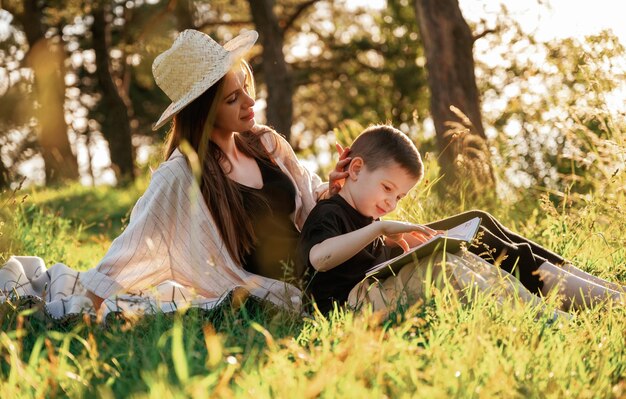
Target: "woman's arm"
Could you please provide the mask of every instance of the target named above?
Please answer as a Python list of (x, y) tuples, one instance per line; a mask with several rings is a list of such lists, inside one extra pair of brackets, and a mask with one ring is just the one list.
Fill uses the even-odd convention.
[[(323, 182), (317, 174), (310, 172), (301, 165), (290, 144), (286, 141), (284, 137), (267, 126), (257, 125), (253, 131), (258, 134), (265, 133), (261, 136), (261, 140), (270, 154), (274, 157), (274, 161), (280, 166), (284, 168), (294, 180), (300, 191), (303, 197), (307, 214), (317, 201), (328, 198), (337, 193), (340, 189), (347, 174), (344, 170), (349, 163), (351, 159), (348, 155), (350, 151), (349, 147), (344, 148), (337, 144), (336, 147), (339, 154), (339, 159), (334, 169), (330, 174), (328, 183)], [(309, 204), (308, 197), (312, 199), (311, 204)]]

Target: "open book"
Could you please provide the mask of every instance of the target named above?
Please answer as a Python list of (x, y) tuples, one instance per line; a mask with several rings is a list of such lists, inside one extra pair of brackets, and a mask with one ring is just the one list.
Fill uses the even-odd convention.
[(366, 271), (366, 278), (375, 275), (376, 278), (383, 278), (396, 273), (405, 265), (409, 263), (413, 260), (429, 256), (437, 251), (456, 252), (460, 249), (461, 243), (465, 242), (469, 242), (475, 237), (481, 222), (481, 218), (477, 217), (448, 230), (443, 234), (432, 237), (431, 239), (417, 246), (402, 254), (378, 264), (372, 267)]

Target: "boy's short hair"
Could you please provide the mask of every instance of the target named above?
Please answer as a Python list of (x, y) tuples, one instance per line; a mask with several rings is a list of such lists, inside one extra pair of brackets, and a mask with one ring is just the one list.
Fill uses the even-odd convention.
[(358, 156), (362, 158), (368, 170), (373, 171), (378, 168), (389, 165), (393, 160), (410, 174), (419, 180), (423, 177), (423, 164), (419, 153), (413, 142), (403, 133), (399, 130), (389, 125), (373, 125), (364, 130), (354, 141), (350, 147), (350, 152), (349, 156), (353, 158)]

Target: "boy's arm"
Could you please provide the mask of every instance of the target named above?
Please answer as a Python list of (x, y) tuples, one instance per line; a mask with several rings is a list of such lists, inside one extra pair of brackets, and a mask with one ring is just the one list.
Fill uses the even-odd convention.
[(309, 260), (312, 266), (318, 271), (327, 271), (345, 262), (354, 256), (377, 237), (381, 235), (381, 231), (376, 221), (364, 227), (348, 233), (329, 238), (313, 246), (309, 253)]
[(314, 268), (318, 271), (327, 271), (345, 262), (354, 256), (377, 237), (381, 235), (392, 236), (401, 235), (404, 233), (419, 232), (428, 234), (429, 229), (424, 226), (398, 221), (385, 220), (383, 221), (375, 221), (369, 225), (351, 232), (326, 239), (320, 243), (313, 246), (309, 252), (309, 261)]

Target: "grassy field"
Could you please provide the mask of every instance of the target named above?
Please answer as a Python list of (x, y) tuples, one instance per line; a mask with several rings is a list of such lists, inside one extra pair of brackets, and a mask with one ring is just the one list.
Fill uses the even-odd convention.
[[(304, 317), (286, 313), (249, 301), (241, 310), (224, 307), (208, 314), (197, 311), (145, 319), (132, 325), (119, 321), (103, 328), (86, 321), (67, 326), (54, 325), (31, 314), (31, 310), (14, 311), (7, 303), (0, 308), (0, 390), (2, 398), (98, 395), (107, 397), (345, 397), (626, 397), (626, 308), (612, 303), (577, 313), (572, 320), (552, 320), (539, 316), (536, 310), (513, 304), (497, 305), (489, 298), (479, 296), (469, 305), (461, 303), (445, 288), (426, 302), (396, 311), (386, 318), (370, 312), (355, 314), (339, 310), (327, 317), (317, 314)], [(146, 178), (127, 189), (68, 187), (7, 192), (1, 197), (0, 254), (3, 262), (11, 253), (42, 256), (49, 266), (59, 261), (83, 270), (96, 264), (125, 223), (132, 205), (147, 185)], [(583, 196), (565, 193), (541, 196), (531, 192), (515, 201), (483, 200), (480, 204), (515, 229), (571, 259), (583, 269), (610, 280), (626, 282), (626, 205), (623, 171), (598, 186), (594, 193)], [(405, 202), (402, 214), (416, 221), (428, 221), (469, 208), (469, 201), (452, 203), (441, 201), (424, 186)]]

